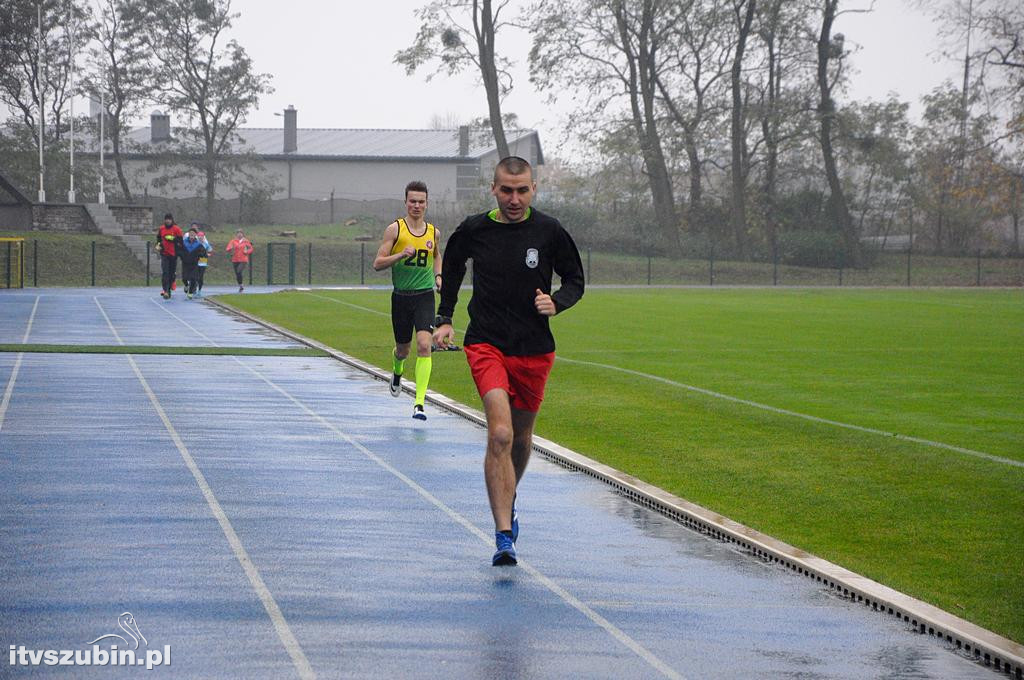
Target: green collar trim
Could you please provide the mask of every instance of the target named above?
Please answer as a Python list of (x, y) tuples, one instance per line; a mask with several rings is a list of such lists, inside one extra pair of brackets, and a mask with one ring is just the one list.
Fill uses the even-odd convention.
[[(488, 212), (488, 217), (493, 221), (498, 222), (502, 222), (499, 218), (500, 210), (496, 208)], [(528, 208), (522, 221), (525, 221), (529, 219), (532, 213), (532, 206)]]

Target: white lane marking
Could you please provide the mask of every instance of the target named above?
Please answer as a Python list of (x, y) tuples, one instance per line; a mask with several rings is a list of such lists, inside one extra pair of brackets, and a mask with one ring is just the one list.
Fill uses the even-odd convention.
[[(382, 468), (400, 480), (427, 501), (486, 544), (491, 545), (493, 539), (464, 517), (399, 470), (395, 468), (351, 436), (317, 413), (287, 391), (236, 357), (235, 361), (308, 414), (312, 418), (336, 434)], [(666, 677), (678, 680), (685, 680), (684, 676), (670, 667), (619, 628), (532, 566), (520, 560), (518, 565), (553, 593), (636, 654)]]
[(1024, 468), (1024, 461), (1014, 460), (975, 450), (912, 436), (889, 432), (872, 428), (818, 417), (764, 404), (732, 396), (654, 375), (617, 366), (556, 356), (558, 361), (607, 369), (659, 382), (704, 395), (756, 408), (774, 413), (803, 419), (814, 422), (857, 431), (949, 450), (1006, 465)]
[(93, 299), (103, 317), (107, 323), (115, 338), (118, 344), (123, 346), (125, 343), (111, 321), (105, 310), (99, 301), (98, 297), (94, 296)]
[[(352, 307), (363, 311), (390, 318), (390, 314), (337, 299), (326, 296), (314, 294), (314, 293), (305, 292), (303, 293), (309, 296), (314, 297), (328, 301)], [(459, 330), (453, 326), (453, 327), (457, 332)]]
[(390, 317), (390, 314), (344, 301), (338, 299), (309, 292), (304, 292), (305, 295), (352, 307), (357, 309), (381, 316)]
[[(0, 432), (2, 430), (8, 408), (13, 392), (14, 387), (24, 356), (24, 352), (19, 352), (16, 360), (2, 399), (0, 402)], [(27, 344), (38, 306), (40, 297), (37, 295), (28, 321), (25, 333), (22, 340), (22, 344)]]
[[(314, 679), (316, 675), (299, 643), (292, 632), (283, 614), (240, 540), (231, 523), (204, 476), (174, 427), (158, 399), (143, 375), (132, 355), (125, 355), (186, 465), (192, 474), (214, 516), (218, 522), (235, 556), (268, 614), (278, 635), (301, 678)], [(123, 344), (119, 335), (97, 299), (94, 299), (119, 343)]]
[(164, 304), (158, 303), (151, 298), (151, 302), (180, 322), (202, 338), (211, 343), (215, 347), (219, 347), (218, 343), (217, 343), (183, 319), (169, 310)]

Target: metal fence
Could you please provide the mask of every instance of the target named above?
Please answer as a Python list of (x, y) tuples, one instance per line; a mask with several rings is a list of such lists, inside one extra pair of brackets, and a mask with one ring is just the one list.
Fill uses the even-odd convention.
[[(756, 262), (717, 259), (713, 256), (689, 257), (640, 256), (595, 250), (584, 246), (580, 252), (587, 282), (592, 285), (785, 286), (975, 286), (1024, 287), (1024, 257), (998, 256), (978, 252), (969, 257), (887, 252), (874, 255), (870, 266), (860, 268), (799, 266), (776, 261)], [(79, 238), (75, 240), (25, 240), (23, 253), (8, 266), (5, 248), (0, 243), (0, 287), (10, 275), (12, 285), (39, 286), (160, 286), (160, 260), (150, 251), (147, 265), (136, 260), (124, 245), (115, 239)], [(290, 241), (256, 244), (246, 276), (248, 283), (279, 285), (362, 285), (389, 284), (389, 271), (375, 272), (371, 266), (377, 243)], [(236, 279), (229, 259), (220, 251), (211, 256), (205, 278), (206, 284), (234, 284)]]

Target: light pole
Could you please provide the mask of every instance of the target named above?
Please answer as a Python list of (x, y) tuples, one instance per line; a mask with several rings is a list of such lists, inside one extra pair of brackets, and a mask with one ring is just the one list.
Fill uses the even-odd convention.
[(104, 157), (105, 137), (104, 133), (105, 113), (105, 102), (104, 98), (105, 94), (102, 90), (100, 96), (100, 106), (99, 119), (100, 133), (99, 156), (100, 160), (99, 177), (99, 183), (98, 204), (105, 204), (104, 179)]
[(38, 89), (39, 101), (39, 136), (38, 140), (39, 160), (39, 180), (38, 203), (46, 203), (46, 196), (44, 186), (43, 134), (45, 113), (44, 104), (44, 86), (42, 80), (42, 51), (41, 47), (42, 39), (41, 4), (37, 4), (38, 27), (37, 42), (36, 81)]
[(70, 113), (70, 126), (69, 130), (70, 136), (70, 155), (69, 166), (70, 184), (68, 194), (68, 203), (76, 203), (76, 197), (74, 183), (74, 151), (75, 147), (74, 132), (74, 77), (75, 73), (73, 48), (74, 40), (73, 12), (70, 0), (68, 6), (68, 53), (69, 65)]

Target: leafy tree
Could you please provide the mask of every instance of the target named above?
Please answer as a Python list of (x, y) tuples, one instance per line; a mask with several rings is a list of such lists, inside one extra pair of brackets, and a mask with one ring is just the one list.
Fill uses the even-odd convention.
[[(914, 133), (915, 163), (918, 181), (915, 190), (915, 203), (931, 227), (929, 237), (932, 247), (939, 252), (960, 252), (979, 245), (983, 225), (999, 213), (997, 198), (1001, 174), (996, 153), (988, 140), (992, 139), (995, 121), (992, 116), (974, 116), (969, 119), (966, 131), (966, 146), (970, 152), (963, 156), (956, 141), (960, 137), (963, 112), (961, 92), (947, 84), (924, 97), (925, 109), (921, 124)], [(981, 97), (977, 89), (972, 97)]]
[(501, 20), (501, 15), (509, 0), (499, 0), (496, 4), (489, 0), (435, 0), (415, 12), (422, 23), (413, 45), (396, 53), (395, 62), (405, 66), (407, 74), (412, 75), (421, 66), (432, 61), (438, 61), (438, 71), (446, 71), (450, 75), (458, 73), (468, 66), (473, 66), (478, 71), (486, 93), (488, 108), (488, 119), (500, 157), (508, 157), (509, 151), (504, 131), (501, 101), (511, 91), (513, 84), (510, 69), (512, 65), (508, 59), (497, 54), (495, 49), (496, 37), (501, 28), (509, 24)]
[(865, 235), (871, 226), (875, 235), (887, 235), (897, 212), (908, 208), (911, 170), (909, 145), (911, 126), (907, 116), (909, 105), (891, 96), (883, 102), (854, 103), (839, 113), (838, 122), (837, 148), (841, 159), (850, 169), (850, 175), (858, 177), (857, 181), (847, 178), (851, 207), (856, 213), (857, 232)]
[(213, 220), (217, 181), (230, 182), (232, 172), (238, 173), (249, 163), (240, 155), (241, 141), (237, 132), (262, 95), (272, 92), (269, 75), (256, 72), (253, 62), (243, 47), (235, 39), (228, 40), (226, 34), (237, 14), (231, 14), (229, 0), (145, 0), (140, 16), (129, 16), (130, 22), (148, 26), (146, 45), (154, 59), (156, 96), (172, 110), (186, 118), (190, 125), (176, 129), (177, 138), (170, 144), (171, 160), (198, 167), (205, 179), (206, 219)]

